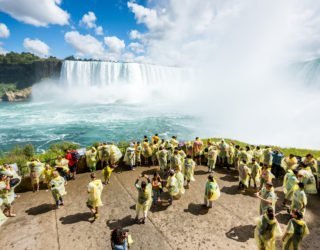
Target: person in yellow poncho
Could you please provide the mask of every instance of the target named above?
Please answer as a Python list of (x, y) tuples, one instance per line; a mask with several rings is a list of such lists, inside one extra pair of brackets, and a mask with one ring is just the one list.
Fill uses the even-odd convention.
[(52, 194), (53, 197), (55, 201), (57, 209), (58, 208), (60, 208), (60, 206), (64, 206), (64, 202), (62, 197), (67, 194), (65, 190), (65, 179), (61, 176), (60, 176), (58, 171), (54, 170), (56, 171), (53, 171), (53, 177), (51, 181), (50, 182), (50, 187)]
[(194, 142), (193, 145), (193, 153), (194, 159), (197, 165), (201, 165), (201, 156), (203, 148), (203, 143), (200, 139), (199, 137), (196, 137)]
[(294, 210), (301, 212), (304, 217), (306, 209), (307, 202), (307, 198), (306, 194), (304, 190), (304, 183), (300, 182), (298, 184), (298, 188), (294, 191), (292, 199), (291, 207), (290, 208), (291, 212)]
[(104, 143), (97, 148), (98, 154), (99, 160), (100, 158), (101, 169), (103, 169), (105, 163), (108, 164), (110, 156), (110, 145), (107, 145), (107, 143)]
[(288, 169), (288, 170), (284, 177), (283, 185), (283, 189), (285, 196), (283, 203), (283, 206), (286, 206), (287, 202), (292, 201), (292, 198), (294, 193), (298, 188), (298, 170), (294, 169), (295, 170)]
[(208, 208), (212, 208), (213, 201), (217, 200), (220, 196), (220, 190), (218, 185), (216, 181), (213, 176), (214, 175), (209, 175), (208, 178), (208, 180), (205, 187), (205, 191), (204, 202), (203, 206)]
[[(141, 212), (143, 212), (143, 216), (142, 223), (144, 224), (148, 214), (148, 212), (152, 204), (152, 188), (151, 181), (149, 177), (141, 174), (137, 180), (136, 179), (135, 186), (138, 191), (138, 200), (136, 204), (136, 216), (135, 218), (136, 222), (139, 222), (139, 216)], [(139, 182), (142, 177), (146, 177), (147, 181), (148, 182), (142, 181), (140, 186)]]
[(272, 180), (276, 177), (272, 174), (271, 170), (271, 166), (264, 164), (260, 163), (260, 167), (262, 165), (261, 169), (260, 184), (260, 189), (265, 186), (266, 183), (268, 182), (272, 182)]
[(153, 167), (154, 166), (156, 166), (157, 162), (157, 154), (159, 147), (158, 143), (154, 141), (151, 147), (152, 153), (151, 158)]
[(248, 166), (250, 170), (249, 187), (251, 186), (251, 180), (253, 180), (254, 185), (254, 189), (258, 188), (257, 187), (258, 182), (259, 184), (261, 173), (261, 169), (259, 164), (257, 163), (255, 158), (252, 158), (251, 164), (250, 162), (248, 165)]
[(85, 155), (86, 157), (86, 162), (88, 169), (89, 167), (90, 172), (92, 172), (96, 171), (97, 155), (97, 151), (94, 146), (90, 150), (86, 151)]
[(27, 165), (30, 169), (30, 173), (31, 183), (33, 190), (33, 192), (39, 191), (40, 183), (40, 178), (44, 169), (43, 165), (39, 160), (33, 159), (32, 158), (31, 162), (27, 162)]
[(184, 184), (184, 176), (180, 169), (176, 169), (176, 171), (175, 175), (178, 182), (178, 186), (179, 192), (181, 195), (185, 193)]
[(166, 186), (169, 192), (170, 197), (169, 201), (168, 199), (169, 204), (172, 204), (173, 199), (175, 199), (179, 198), (180, 193), (179, 190), (179, 186), (177, 178), (176, 178), (174, 170), (171, 169), (169, 172), (169, 176), (167, 180), (167, 184)]
[(184, 163), (184, 173), (187, 184), (186, 183), (186, 188), (189, 188), (190, 181), (194, 181), (194, 169), (196, 164), (193, 160), (191, 156), (192, 155), (188, 155)]
[(251, 172), (248, 166), (247, 165), (245, 160), (244, 159), (241, 163), (240, 161), (239, 170), (239, 190), (246, 190), (248, 188), (249, 184), (249, 180)]
[(304, 237), (310, 233), (308, 228), (305, 222), (304, 222), (302, 213), (298, 211), (294, 210), (291, 214), (292, 218), (289, 222), (287, 226), (286, 230), (282, 238), (283, 244), (283, 250), (296, 250), (300, 249), (300, 245)]
[(258, 145), (253, 151), (253, 157), (258, 164), (262, 161), (263, 156), (263, 152)]
[(292, 170), (296, 169), (298, 165), (298, 161), (296, 157), (292, 154), (291, 154), (288, 156), (283, 158), (281, 163), (281, 167), (287, 172), (289, 171), (287, 170)]
[(140, 144), (140, 142), (137, 142), (135, 145), (135, 150), (136, 162), (136, 166), (141, 166), (141, 158), (142, 148)]
[(160, 167), (160, 172), (163, 173), (167, 170), (168, 160), (168, 151), (162, 146), (160, 146), (158, 153), (157, 151), (157, 156)]
[(159, 140), (160, 142), (160, 137), (157, 135), (159, 134), (155, 134), (152, 138), (151, 142), (152, 140), (152, 144), (158, 144)]
[(258, 219), (256, 228), (255, 229), (254, 234), (255, 238), (258, 248), (258, 250), (275, 250), (276, 248), (275, 244), (276, 240), (276, 237), (281, 236), (282, 232), (279, 224), (274, 215), (274, 211), (270, 206), (265, 213)]
[(217, 146), (216, 148), (215, 144), (214, 146), (212, 142), (208, 142), (209, 147), (208, 150), (208, 171), (209, 173), (213, 172), (213, 171), (215, 168), (216, 163), (218, 154)]
[(61, 156), (58, 156), (55, 162), (55, 167), (58, 172), (59, 172), (60, 176), (62, 176), (65, 180), (66, 184), (69, 178), (69, 174), (70, 172), (69, 167), (68, 165), (69, 161)]
[(303, 163), (301, 163), (299, 173), (299, 179), (304, 183), (305, 187), (305, 192), (308, 194), (317, 194), (317, 186), (316, 179), (312, 171), (312, 169), (311, 167), (306, 165)]
[(134, 170), (135, 164), (136, 155), (135, 154), (134, 143), (130, 143), (130, 145), (126, 150), (123, 161), (129, 166), (131, 170)]
[(151, 156), (152, 156), (152, 150), (149, 144), (148, 139), (145, 139), (142, 145), (142, 155), (144, 159), (144, 163), (147, 167), (149, 165), (149, 161)]
[(267, 167), (271, 167), (272, 163), (272, 149), (268, 146), (267, 145), (263, 151), (263, 164), (269, 166)]
[(102, 175), (104, 176), (104, 180), (103, 184), (105, 184), (105, 185), (110, 183), (110, 181), (111, 175), (114, 170), (114, 169), (118, 167), (118, 165), (113, 165), (109, 164), (111, 165), (108, 164), (102, 171)]
[(170, 143), (172, 146), (174, 148), (178, 147), (179, 143), (178, 139), (177, 141), (177, 136), (172, 136), (171, 141), (170, 139)]
[(46, 163), (45, 168), (43, 171), (44, 180), (44, 184), (47, 184), (47, 188), (50, 189), (50, 182), (53, 177), (53, 173), (54, 169), (48, 164), (47, 165)]
[(15, 199), (14, 194), (13, 188), (10, 185), (10, 177), (7, 176), (3, 174), (0, 174), (0, 199), (2, 200), (2, 204), (3, 204), (5, 208), (3, 211), (4, 214), (8, 217), (14, 217), (17, 215), (13, 213), (13, 204)]
[(269, 207), (272, 207), (274, 212), (275, 210), (275, 206), (277, 199), (277, 197), (275, 193), (274, 194), (273, 184), (270, 182), (268, 182), (259, 192), (255, 193), (255, 196), (261, 200), (260, 203), (260, 215), (262, 215), (266, 212)]
[(181, 157), (179, 153), (179, 150), (177, 149), (175, 149), (173, 154), (170, 159), (170, 168), (174, 170), (179, 169), (181, 169)]
[(95, 173), (91, 173), (90, 178), (91, 176), (91, 181), (88, 185), (87, 191), (88, 193), (87, 207), (89, 208), (92, 213), (94, 217), (94, 219), (97, 219), (99, 216), (99, 207), (103, 206), (101, 199), (101, 195), (102, 193), (103, 187), (102, 183), (100, 179), (96, 179), (96, 175)]

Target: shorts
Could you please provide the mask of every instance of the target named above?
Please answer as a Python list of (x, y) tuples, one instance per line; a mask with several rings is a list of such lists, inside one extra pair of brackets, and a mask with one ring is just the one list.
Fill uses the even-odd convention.
[(76, 172), (77, 168), (77, 164), (76, 164), (72, 166), (69, 166), (70, 172)]

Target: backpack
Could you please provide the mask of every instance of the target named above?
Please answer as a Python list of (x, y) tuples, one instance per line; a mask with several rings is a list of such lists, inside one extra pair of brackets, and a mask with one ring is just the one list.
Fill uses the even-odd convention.
[(75, 151), (71, 153), (72, 159), (74, 161), (79, 161), (80, 157), (80, 154), (76, 151)]

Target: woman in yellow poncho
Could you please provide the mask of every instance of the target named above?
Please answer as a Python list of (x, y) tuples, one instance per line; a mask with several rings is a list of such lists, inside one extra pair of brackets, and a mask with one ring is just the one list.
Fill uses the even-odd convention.
[(218, 185), (216, 181), (212, 175), (208, 175), (208, 180), (205, 187), (204, 206), (208, 208), (212, 208), (213, 201), (217, 200), (220, 196), (220, 190)]
[[(14, 194), (15, 196), (13, 188), (10, 185), (10, 178), (3, 174), (0, 174), (0, 198), (5, 208), (3, 211), (4, 214), (8, 217), (14, 217), (17, 215), (13, 213), (13, 203), (15, 199)], [(1, 219), (4, 220), (4, 218)]]
[(60, 176), (58, 171), (53, 171), (53, 177), (49, 184), (51, 189), (52, 195), (55, 201), (57, 209), (58, 208), (60, 208), (60, 206), (64, 206), (64, 202), (62, 197), (67, 194), (65, 190), (65, 179), (61, 176)]
[(91, 173), (91, 181), (88, 185), (87, 191), (88, 193), (88, 199), (86, 204), (94, 216), (94, 219), (97, 219), (99, 216), (99, 212), (98, 207), (104, 206), (103, 205), (101, 200), (101, 196), (103, 188), (103, 187), (102, 183), (100, 179), (96, 179), (96, 177), (95, 173)]
[(307, 203), (307, 198), (306, 194), (304, 190), (304, 183), (300, 182), (298, 184), (298, 188), (294, 191), (291, 205), (290, 210), (293, 211), (295, 210), (301, 212), (304, 217)]
[(303, 216), (301, 212), (297, 211), (294, 210), (291, 214), (292, 218), (289, 222), (287, 226), (286, 230), (282, 238), (283, 244), (283, 250), (298, 250), (301, 242), (304, 237), (309, 234), (309, 230), (306, 224), (303, 220)]
[(258, 248), (258, 250), (273, 250), (277, 249), (275, 247), (276, 237), (281, 236), (281, 229), (279, 224), (274, 215), (274, 211), (270, 206), (265, 213), (258, 219), (256, 228), (255, 229), (254, 234), (255, 238)]

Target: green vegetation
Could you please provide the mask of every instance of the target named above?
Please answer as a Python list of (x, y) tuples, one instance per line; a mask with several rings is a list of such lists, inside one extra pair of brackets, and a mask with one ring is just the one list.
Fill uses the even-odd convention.
[(16, 91), (17, 89), (17, 88), (16, 84), (12, 83), (7, 84), (5, 83), (0, 83), (0, 100), (3, 95), (4, 95), (6, 91)]
[[(37, 158), (42, 162), (48, 163), (54, 166), (54, 162), (57, 157), (65, 154), (68, 149), (78, 149), (80, 146), (77, 144), (70, 142), (62, 142), (60, 143), (52, 144), (46, 152), (38, 154), (37, 155), (33, 146), (34, 145), (29, 144), (22, 146), (18, 146), (14, 148), (9, 152), (6, 153), (0, 152), (0, 165), (7, 163), (17, 163), (22, 175), (28, 174), (29, 170), (26, 166), (26, 162), (33, 158)], [(309, 153), (313, 154), (316, 159), (320, 159), (320, 150), (314, 150), (291, 148), (284, 148), (273, 146), (271, 147), (277, 149), (286, 155), (288, 155), (291, 153), (297, 156), (304, 156)], [(124, 154), (127, 147), (129, 146), (129, 142), (118, 142), (117, 145), (123, 154)], [(228, 143), (232, 142), (236, 145), (240, 145), (242, 147), (249, 145), (251, 145), (237, 140), (225, 139)], [(204, 143), (207, 144), (208, 140), (218, 142), (222, 139), (216, 138), (211, 138), (209, 139), (203, 139)], [(86, 148), (88, 149), (93, 146), (96, 147), (100, 144), (96, 142)], [(265, 147), (262, 144), (261, 147)]]
[(60, 60), (55, 57), (51, 57), (43, 59), (31, 53), (24, 52), (20, 53), (11, 52), (4, 55), (0, 55), (0, 64), (30, 64), (34, 62), (41, 61), (58, 61)]

